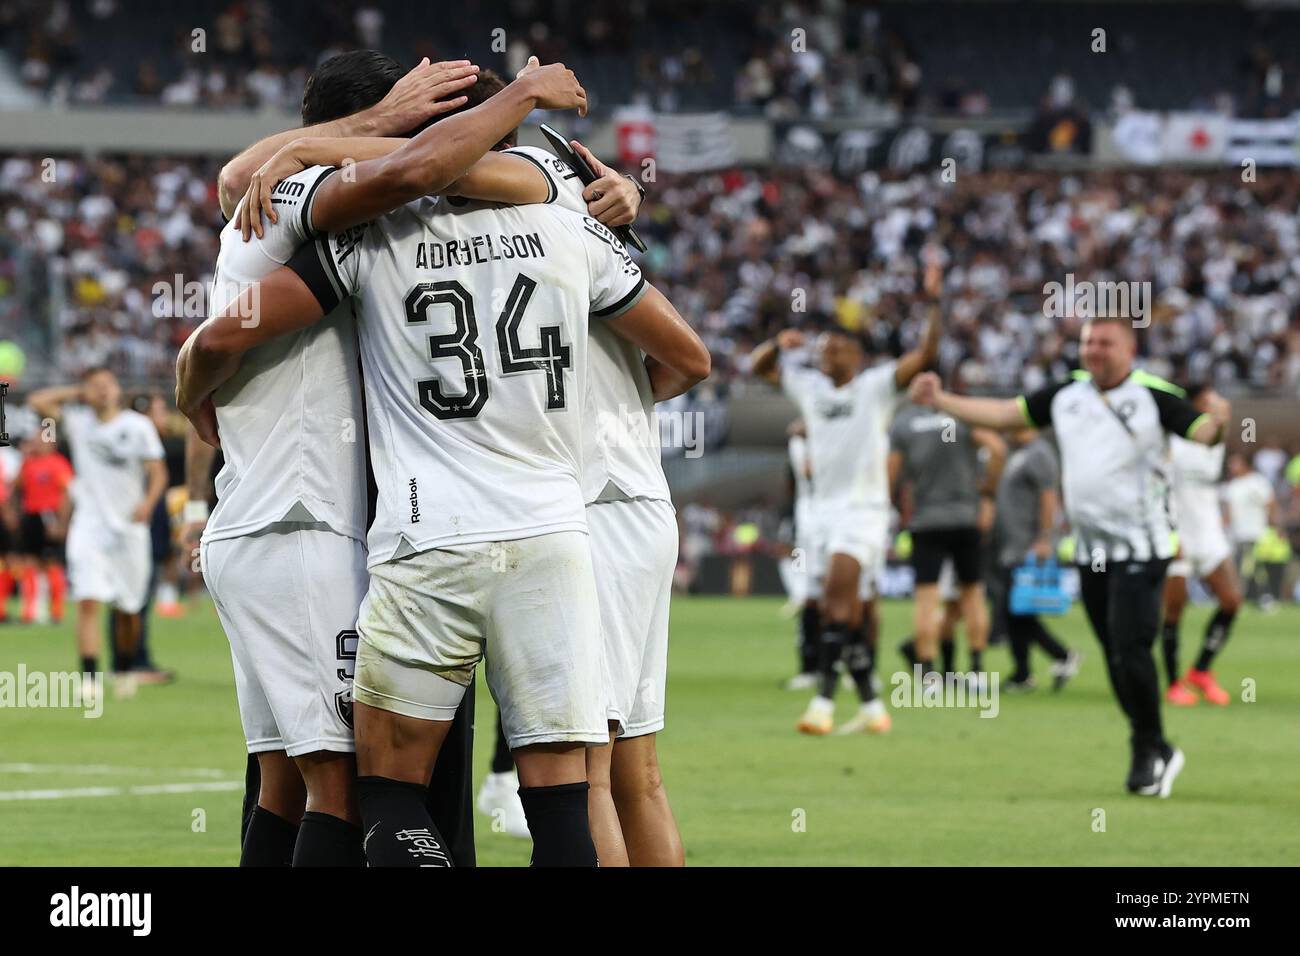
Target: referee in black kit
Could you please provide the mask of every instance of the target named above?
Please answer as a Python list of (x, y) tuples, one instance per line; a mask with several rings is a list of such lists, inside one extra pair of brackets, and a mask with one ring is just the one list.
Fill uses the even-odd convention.
[(1096, 317), (1085, 323), (1081, 338), (1081, 370), (1068, 380), (1015, 399), (970, 398), (945, 392), (933, 372), (918, 377), (911, 387), (911, 398), (974, 425), (1003, 429), (1053, 426), (1060, 446), (1065, 509), (1075, 534), (1083, 602), (1089, 621), (1103, 648), (1113, 690), (1131, 726), (1132, 761), (1126, 788), (1139, 795), (1167, 797), (1185, 756), (1164, 738), (1160, 708), (1160, 687), (1152, 651), (1160, 622), (1160, 601), (1167, 566), (1176, 551), (1168, 499), (1166, 432), (1207, 444), (1222, 442), (1231, 407), (1219, 398), (1204, 415), (1191, 408), (1180, 389), (1132, 366), (1138, 349), (1130, 318)]

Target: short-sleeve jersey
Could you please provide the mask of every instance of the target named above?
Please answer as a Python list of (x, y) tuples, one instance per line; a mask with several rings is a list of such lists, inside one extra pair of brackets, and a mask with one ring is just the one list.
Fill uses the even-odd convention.
[[(204, 530), (204, 541), (248, 535), (280, 521), (321, 522), (339, 534), (364, 540), (367, 516), (365, 442), (357, 343), (350, 305), (343, 305), (311, 328), (276, 338), (246, 353), (239, 371), (213, 395), (225, 464), (214, 481), (218, 502)], [(332, 172), (332, 168), (312, 167), (282, 181), (273, 192), (278, 222), (264, 222), (264, 236), (245, 242), (233, 222), (223, 228), (209, 315), (220, 315), (240, 293), (288, 261), (296, 249), (314, 235), (306, 211), (318, 185)]]
[[(600, 322), (590, 326), (587, 379), (586, 425), (584, 431), (583, 480), (584, 496), (589, 503), (600, 498), (641, 498), (670, 501), (670, 493), (661, 462), (660, 438), (651, 383), (641, 350)], [(549, 202), (583, 216), (587, 215), (581, 179), (567, 164), (546, 150), (536, 147), (519, 147), (506, 152), (520, 155), (537, 165), (548, 180)]]
[(122, 410), (109, 420), (102, 422), (90, 407), (71, 404), (64, 409), (62, 424), (68, 440), (76, 473), (71, 489), (75, 522), (101, 525), (113, 531), (124, 531), (131, 523), (132, 513), (143, 500), (145, 492), (145, 462), (163, 459), (164, 450), (156, 428), (148, 418), (132, 410)]
[(969, 426), (947, 415), (920, 406), (908, 404), (904, 406), (894, 419), (889, 432), (891, 450), (902, 454), (903, 477), (912, 487), (913, 508), (909, 529), (916, 531), (971, 527), (977, 525), (979, 514), (979, 454)]
[(302, 248), (290, 263), (327, 310), (355, 295), (373, 468), (378, 488), (376, 516), (369, 535), (370, 565), (440, 546), (512, 540), (565, 530), (586, 530), (581, 474), (589, 319), (617, 318), (644, 294), (645, 280), (616, 237), (595, 220), (546, 203), (515, 207), (462, 199), (423, 198), (363, 226), (324, 237)]
[(898, 392), (895, 383), (896, 362), (891, 360), (865, 370), (838, 389), (823, 372), (783, 361), (780, 385), (797, 407), (806, 424), (812, 475), (812, 497), (828, 515), (845, 508), (889, 509), (887, 471), (888, 429), (897, 401)]
[(1175, 553), (1167, 434), (1189, 437), (1204, 418), (1185, 400), (1181, 389), (1138, 369), (1117, 386), (1102, 392), (1086, 372), (1077, 372), (1071, 380), (1054, 384), (1017, 400), (1028, 423), (1035, 428), (1054, 427), (1061, 456), (1064, 507), (1076, 537), (1076, 561), (1089, 564), (1099, 558), (1112, 561), (1144, 561), (1168, 559)]

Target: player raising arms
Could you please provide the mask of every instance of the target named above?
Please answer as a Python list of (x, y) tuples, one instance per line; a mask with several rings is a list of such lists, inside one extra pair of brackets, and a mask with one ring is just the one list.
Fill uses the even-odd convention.
[[(937, 313), (930, 317), (920, 346), (898, 358), (863, 369), (865, 357), (860, 339), (840, 330), (824, 333), (817, 342), (818, 369), (800, 365), (806, 336), (793, 328), (758, 346), (752, 354), (752, 374), (782, 388), (797, 406), (807, 428), (814, 500), (820, 539), (807, 572), (822, 580), (817, 692), (796, 727), (805, 734), (827, 734), (832, 730), (837, 661), (843, 655), (862, 702), (859, 714), (840, 730), (882, 732), (889, 730), (890, 718), (872, 686), (871, 650), (856, 634), (863, 620), (862, 588), (873, 585), (883, 566), (889, 526), (889, 503), (886, 464), (889, 425), (901, 389), (937, 358), (940, 323)], [(927, 267), (926, 290), (937, 290), (937, 267)], [(871, 594), (866, 612), (875, 618), (875, 597)]]
[[(372, 217), (381, 201), (410, 204), (381, 219), (313, 242), (256, 286), (261, 322), (241, 324), (238, 304), (202, 327), (184, 354), (180, 405), (205, 431), (205, 398), (238, 364), (240, 355), (270, 338), (310, 326), (344, 298), (356, 295), (371, 449), (378, 487), (377, 515), (369, 535), (370, 586), (360, 617), (355, 702), (360, 804), (371, 865), (448, 865), (447, 853), (422, 801), (430, 769), (479, 658), (486, 654), (488, 677), (516, 758), (537, 864), (594, 865), (596, 858), (588, 821), (585, 746), (608, 741), (600, 636), (580, 480), (588, 314), (607, 322), (657, 360), (650, 377), (655, 387), (698, 381), (708, 370), (697, 358), (697, 339), (662, 296), (650, 289), (616, 239), (596, 221), (549, 205), (518, 206), (410, 198), (404, 176), (387, 176), (390, 158), (357, 164), (351, 183), (336, 175), (324, 178), (303, 214), (320, 231)], [(514, 84), (465, 117), (506, 98), (512, 110), (521, 95)], [(426, 172), (416, 195), (435, 191)], [(388, 321), (395, 303), (406, 321)]]
[[(1217, 487), (1224, 465), (1226, 445), (1207, 446), (1172, 435), (1170, 441), (1176, 523), (1179, 537), (1179, 554), (1169, 567), (1163, 595), (1164, 621), (1161, 632), (1161, 649), (1169, 686), (1164, 699), (1175, 706), (1194, 706), (1202, 693), (1209, 702), (1223, 707), (1231, 697), (1217, 682), (1211, 671), (1212, 661), (1226, 642), (1243, 599), (1223, 521)], [(1180, 679), (1177, 660), (1180, 621), (1188, 599), (1187, 580), (1194, 576), (1203, 580), (1219, 604), (1207, 625), (1197, 662)], [(1186, 398), (1197, 411), (1205, 412), (1221, 398), (1209, 386), (1194, 386), (1187, 390)]]
[(134, 692), (134, 677), (129, 674), (141, 633), (140, 613), (147, 600), (151, 568), (149, 520), (167, 485), (162, 445), (155, 427), (145, 416), (123, 407), (121, 388), (112, 370), (94, 367), (83, 374), (81, 385), (42, 389), (29, 396), (29, 405), (43, 418), (60, 419), (70, 445), (76, 476), (72, 484), (73, 508), (66, 543), (71, 595), (78, 605), (76, 632), (83, 673), (96, 672), (100, 642), (100, 603), (109, 604), (115, 611), (120, 666), (119, 692), (127, 696)]
[[(315, 327), (257, 348), (215, 397), (227, 463), (217, 482), (221, 499), (204, 532), (204, 571), (231, 641), (246, 736), (261, 768), (261, 787), (243, 844), (245, 865), (333, 865), (362, 863), (359, 818), (355, 803), (350, 676), (356, 649), (355, 617), (366, 589), (364, 436), (358, 435), (362, 412), (352, 312), (345, 307)], [(398, 182), (413, 194), (436, 189), (499, 139), (535, 105), (579, 104), (576, 85), (562, 68), (547, 68), (484, 112), (462, 116), (409, 142), (359, 191), (363, 201)], [(236, 223), (224, 229), (212, 310), (220, 312), (253, 282), (288, 260), (296, 246), (315, 234), (317, 223), (304, 214), (329, 169), (312, 168), (286, 182), (276, 196), (285, 212), (252, 242), (246, 244)], [(308, 86), (306, 122), (358, 107), (357, 97), (378, 98), (394, 79), (379, 54), (363, 51), (329, 61)], [(202, 455), (191, 449), (191, 498), (204, 501), (207, 470)], [(284, 596), (303, 595), (304, 608), (287, 614)], [(525, 177), (540, 178), (530, 162), (514, 161)], [(319, 215), (331, 215), (331, 200), (314, 204)], [(186, 364), (182, 355), (177, 383), (184, 389)]]

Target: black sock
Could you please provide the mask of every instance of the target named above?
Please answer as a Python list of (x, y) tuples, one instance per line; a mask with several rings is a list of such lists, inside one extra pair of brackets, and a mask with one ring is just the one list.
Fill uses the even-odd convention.
[(920, 672), (923, 679), (931, 673), (935, 672), (933, 661), (922, 660), (918, 658), (916, 664), (920, 666)]
[(1161, 646), (1162, 656), (1167, 678), (1167, 683), (1172, 686), (1179, 678), (1177, 661), (1178, 651), (1179, 623), (1167, 620), (1162, 624), (1161, 637)]
[(950, 673), (955, 671), (955, 657), (956, 653), (955, 640), (950, 639), (942, 641), (940, 647), (944, 673)]
[(532, 865), (544, 867), (597, 867), (598, 862), (590, 831), (588, 812), (589, 783), (585, 782), (538, 788), (520, 788), (519, 794), (534, 843)]
[(98, 671), (98, 664), (96, 656), (81, 656), (81, 672), (85, 674), (92, 674)]
[(1207, 671), (1211, 668), (1214, 659), (1228, 639), (1231, 627), (1235, 617), (1235, 612), (1228, 612), (1220, 607), (1207, 626), (1203, 641), (1203, 645), (1196, 664), (1196, 670)]
[(909, 668), (913, 667), (917, 662), (914, 637), (909, 637), (900, 644), (898, 649), (907, 662)]
[(253, 811), (243, 843), (240, 862), (240, 867), (287, 867), (292, 864), (299, 827), (259, 805)]
[(800, 672), (810, 674), (817, 671), (821, 633), (820, 610), (816, 603), (804, 604), (800, 618), (800, 641), (799, 646)]
[(855, 643), (846, 649), (844, 656), (845, 663), (849, 673), (853, 679), (862, 703), (867, 703), (875, 699), (876, 694), (872, 686), (873, 654), (864, 640)]
[(982, 672), (982, 650), (972, 648), (970, 652), (971, 666), (971, 671), (978, 673)]
[(452, 867), (452, 860), (444, 841), (434, 824), (425, 805), (427, 786), (387, 778), (370, 776), (358, 778), (358, 796), (365, 835), (362, 848), (370, 867)]
[(496, 773), (508, 773), (514, 770), (514, 762), (502, 724), (500, 715), (498, 711), (496, 723), (496, 742), (491, 763), (491, 772)]
[(838, 674), (835, 666), (839, 661), (852, 633), (846, 626), (837, 624), (825, 627), (822, 632), (818, 658), (817, 689), (820, 696), (830, 699), (834, 698), (838, 680)]
[(293, 867), (365, 867), (366, 860), (362, 845), (363, 834), (361, 828), (335, 816), (315, 811), (309, 811), (304, 814), (298, 833), (293, 855)]

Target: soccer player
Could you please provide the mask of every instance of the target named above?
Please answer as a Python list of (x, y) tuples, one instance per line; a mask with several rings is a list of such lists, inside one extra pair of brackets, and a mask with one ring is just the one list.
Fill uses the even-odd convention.
[(140, 612), (147, 600), (151, 567), (149, 519), (168, 482), (161, 441), (152, 423), (144, 416), (122, 406), (122, 390), (114, 373), (106, 368), (92, 368), (83, 373), (81, 385), (42, 389), (29, 396), (29, 405), (41, 417), (58, 420), (68, 439), (77, 476), (72, 486), (74, 504), (66, 545), (72, 599), (78, 602), (77, 639), (83, 674), (96, 672), (101, 641), (99, 605), (109, 604), (116, 612), (119, 659), (124, 671), (115, 682), (122, 697), (135, 693), (135, 679), (129, 673), (140, 637)]
[[(1170, 441), (1174, 488), (1175, 516), (1179, 541), (1179, 554), (1170, 566), (1164, 590), (1164, 621), (1161, 633), (1161, 646), (1168, 685), (1166, 702), (1180, 707), (1198, 704), (1201, 694), (1211, 703), (1224, 707), (1229, 701), (1229, 694), (1218, 685), (1210, 667), (1225, 643), (1243, 599), (1224, 527), (1217, 486), (1224, 466), (1225, 445), (1206, 446), (1174, 436)], [(1207, 625), (1197, 662), (1179, 679), (1177, 658), (1180, 620), (1188, 599), (1187, 579), (1194, 576), (1201, 579), (1215, 597), (1219, 605)], [(1217, 395), (1209, 386), (1189, 387), (1185, 395), (1196, 410), (1205, 412)]]
[[(684, 866), (684, 851), (663, 783), (655, 736), (664, 727), (670, 602), (678, 554), (678, 525), (661, 459), (659, 429), (654, 404), (675, 397), (694, 384), (693, 378), (667, 369), (655, 358), (646, 359), (636, 345), (601, 322), (590, 325), (582, 477), (604, 648), (611, 746), (588, 748), (587, 761), (592, 832), (602, 866)], [(569, 168), (543, 149), (520, 149), (544, 170), (554, 189), (557, 205), (582, 214), (588, 201), (595, 210), (611, 200), (595, 182), (585, 190)], [(688, 326), (680, 330), (688, 359), (707, 371), (709, 351)], [(602, 181), (612, 173), (575, 140), (574, 146)]]
[(873, 687), (871, 641), (858, 633), (864, 621), (875, 631), (878, 613), (873, 588), (882, 568), (887, 547), (889, 504), (886, 470), (888, 426), (899, 394), (920, 371), (936, 359), (940, 326), (937, 314), (930, 318), (921, 346), (901, 357), (864, 369), (865, 354), (859, 338), (838, 330), (822, 334), (817, 341), (818, 369), (801, 365), (806, 339), (802, 332), (790, 328), (755, 349), (750, 360), (753, 374), (783, 389), (796, 404), (807, 427), (817, 525), (822, 531), (807, 571), (822, 582), (817, 692), (797, 724), (798, 731), (819, 736), (832, 732), (837, 663), (842, 656), (862, 702), (858, 712), (840, 731), (886, 733), (892, 721)]
[[(658, 361), (649, 374), (655, 389), (707, 374), (707, 361), (693, 364), (695, 337), (666, 302), (648, 287), (615, 238), (595, 220), (544, 205), (518, 206), (412, 198), (448, 185), (456, 175), (435, 157), (422, 164), (418, 184), (391, 174), (390, 159), (359, 163), (352, 181), (327, 175), (303, 214), (317, 231), (372, 217), (383, 203), (410, 202), (395, 213), (304, 246), (289, 264), (257, 284), (262, 321), (242, 328), (234, 307), (199, 331), (188, 359), (203, 366), (180, 404), (204, 429), (203, 398), (250, 347), (320, 320), (323, 310), (355, 293), (372, 453), (379, 489), (376, 519), (369, 532), (370, 587), (358, 623), (361, 639), (354, 687), (361, 812), (367, 827), (366, 854), (372, 865), (447, 865), (446, 852), (422, 801), (431, 765), (486, 642), (487, 672), (514, 751), (537, 864), (595, 864), (588, 821), (585, 746), (608, 741), (599, 632), (579, 473), (588, 312), (609, 322)], [(496, 104), (514, 114), (524, 96), (513, 85), (464, 117)], [(494, 288), (506, 292), (491, 330), (480, 334), (479, 315), (491, 321)], [(395, 298), (407, 319), (401, 324), (384, 321)]]
[[(350, 309), (344, 308), (319, 325), (256, 349), (215, 397), (227, 464), (217, 481), (220, 500), (203, 533), (204, 572), (231, 641), (246, 738), (260, 765), (261, 790), (242, 845), (244, 865), (358, 865), (362, 862), (359, 817), (355, 802), (350, 676), (356, 652), (356, 616), (368, 582), (365, 569), (366, 471), (356, 347)], [(284, 214), (247, 244), (235, 222), (223, 231), (212, 312), (220, 313), (255, 281), (288, 260), (296, 247), (315, 234), (316, 225), (304, 213), (330, 169), (314, 168), (275, 186)], [(500, 101), (487, 115), (458, 117), (440, 130), (409, 142), (370, 183), (370, 196), (399, 180), (406, 189), (436, 188), (420, 177), (443, 174), (438, 144), (452, 142), (453, 162), (467, 165), (519, 120), (518, 110), (555, 96), (550, 72), (523, 85), (534, 91)], [(349, 70), (329, 60), (325, 79), (309, 83), (305, 123), (358, 107), (357, 98), (377, 99), (392, 82), (396, 65), (376, 71), (375, 54), (347, 55)], [(207, 469), (201, 455), (191, 455), (191, 501), (205, 501)], [(284, 596), (297, 596), (313, 613), (284, 614)], [(458, 142), (457, 129), (474, 131)]]
[(1036, 614), (1014, 614), (1010, 606), (1013, 572), (1029, 559), (1040, 562), (1050, 560), (1055, 552), (1054, 530), (1057, 523), (1060, 467), (1057, 452), (1052, 442), (1037, 430), (1024, 428), (1009, 433), (1013, 450), (1008, 459), (997, 488), (995, 536), (1000, 574), (1002, 578), (1000, 593), (1015, 670), (1004, 686), (1011, 691), (1033, 690), (1036, 685), (1030, 668), (1030, 650), (1035, 643), (1052, 658), (1053, 689), (1059, 692), (1078, 671), (1082, 658), (1080, 653), (1066, 647), (1050, 632)]
[(1247, 592), (1261, 609), (1268, 609), (1275, 600), (1266, 581), (1261, 583), (1256, 560), (1256, 545), (1269, 529), (1278, 525), (1278, 507), (1273, 488), (1267, 478), (1253, 468), (1244, 454), (1234, 453), (1227, 458), (1228, 479), (1224, 488), (1224, 497), (1238, 571), (1242, 580), (1248, 582)]
[(22, 604), (22, 621), (35, 621), (39, 574), (44, 570), (48, 583), (51, 619), (62, 622), (67, 583), (62, 563), (62, 543), (66, 536), (66, 519), (68, 492), (74, 477), (72, 465), (57, 449), (54, 443), (45, 441), (39, 433), (24, 442), (25, 456), (17, 477), (16, 492), (21, 513), (18, 526), (19, 547), (23, 556), (20, 565), (20, 589)]
[(1137, 353), (1137, 336), (1128, 318), (1098, 317), (1085, 322), (1081, 337), (1082, 372), (1017, 400), (970, 397), (943, 392), (936, 374), (919, 376), (911, 391), (912, 398), (975, 425), (1001, 429), (1054, 426), (1061, 454), (1065, 509), (1077, 539), (1076, 552), (1085, 611), (1105, 653), (1110, 682), (1131, 727), (1132, 761), (1126, 784), (1130, 793), (1167, 797), (1186, 759), (1164, 736), (1160, 707), (1161, 695), (1152, 649), (1159, 627), (1160, 599), (1168, 563), (1173, 554), (1166, 461), (1168, 432), (1209, 445), (1221, 443), (1231, 409), (1222, 399), (1210, 400), (1207, 413), (1198, 413), (1171, 385), (1132, 366)]
[[(913, 404), (900, 409), (891, 427), (888, 470), (892, 487), (901, 481), (911, 486), (912, 503), (909, 527), (913, 542), (912, 561), (915, 572), (915, 654), (924, 675), (931, 672), (940, 637), (940, 573), (946, 561), (950, 561), (958, 592), (958, 602), (970, 646), (971, 672), (979, 676), (983, 669), (982, 654), (988, 643), (989, 621), (982, 574), (983, 537), (992, 527), (992, 497), (1005, 460), (1006, 446), (998, 434), (986, 428), (972, 428), (951, 418)], [(980, 472), (980, 451), (985, 453), (983, 476)]]

